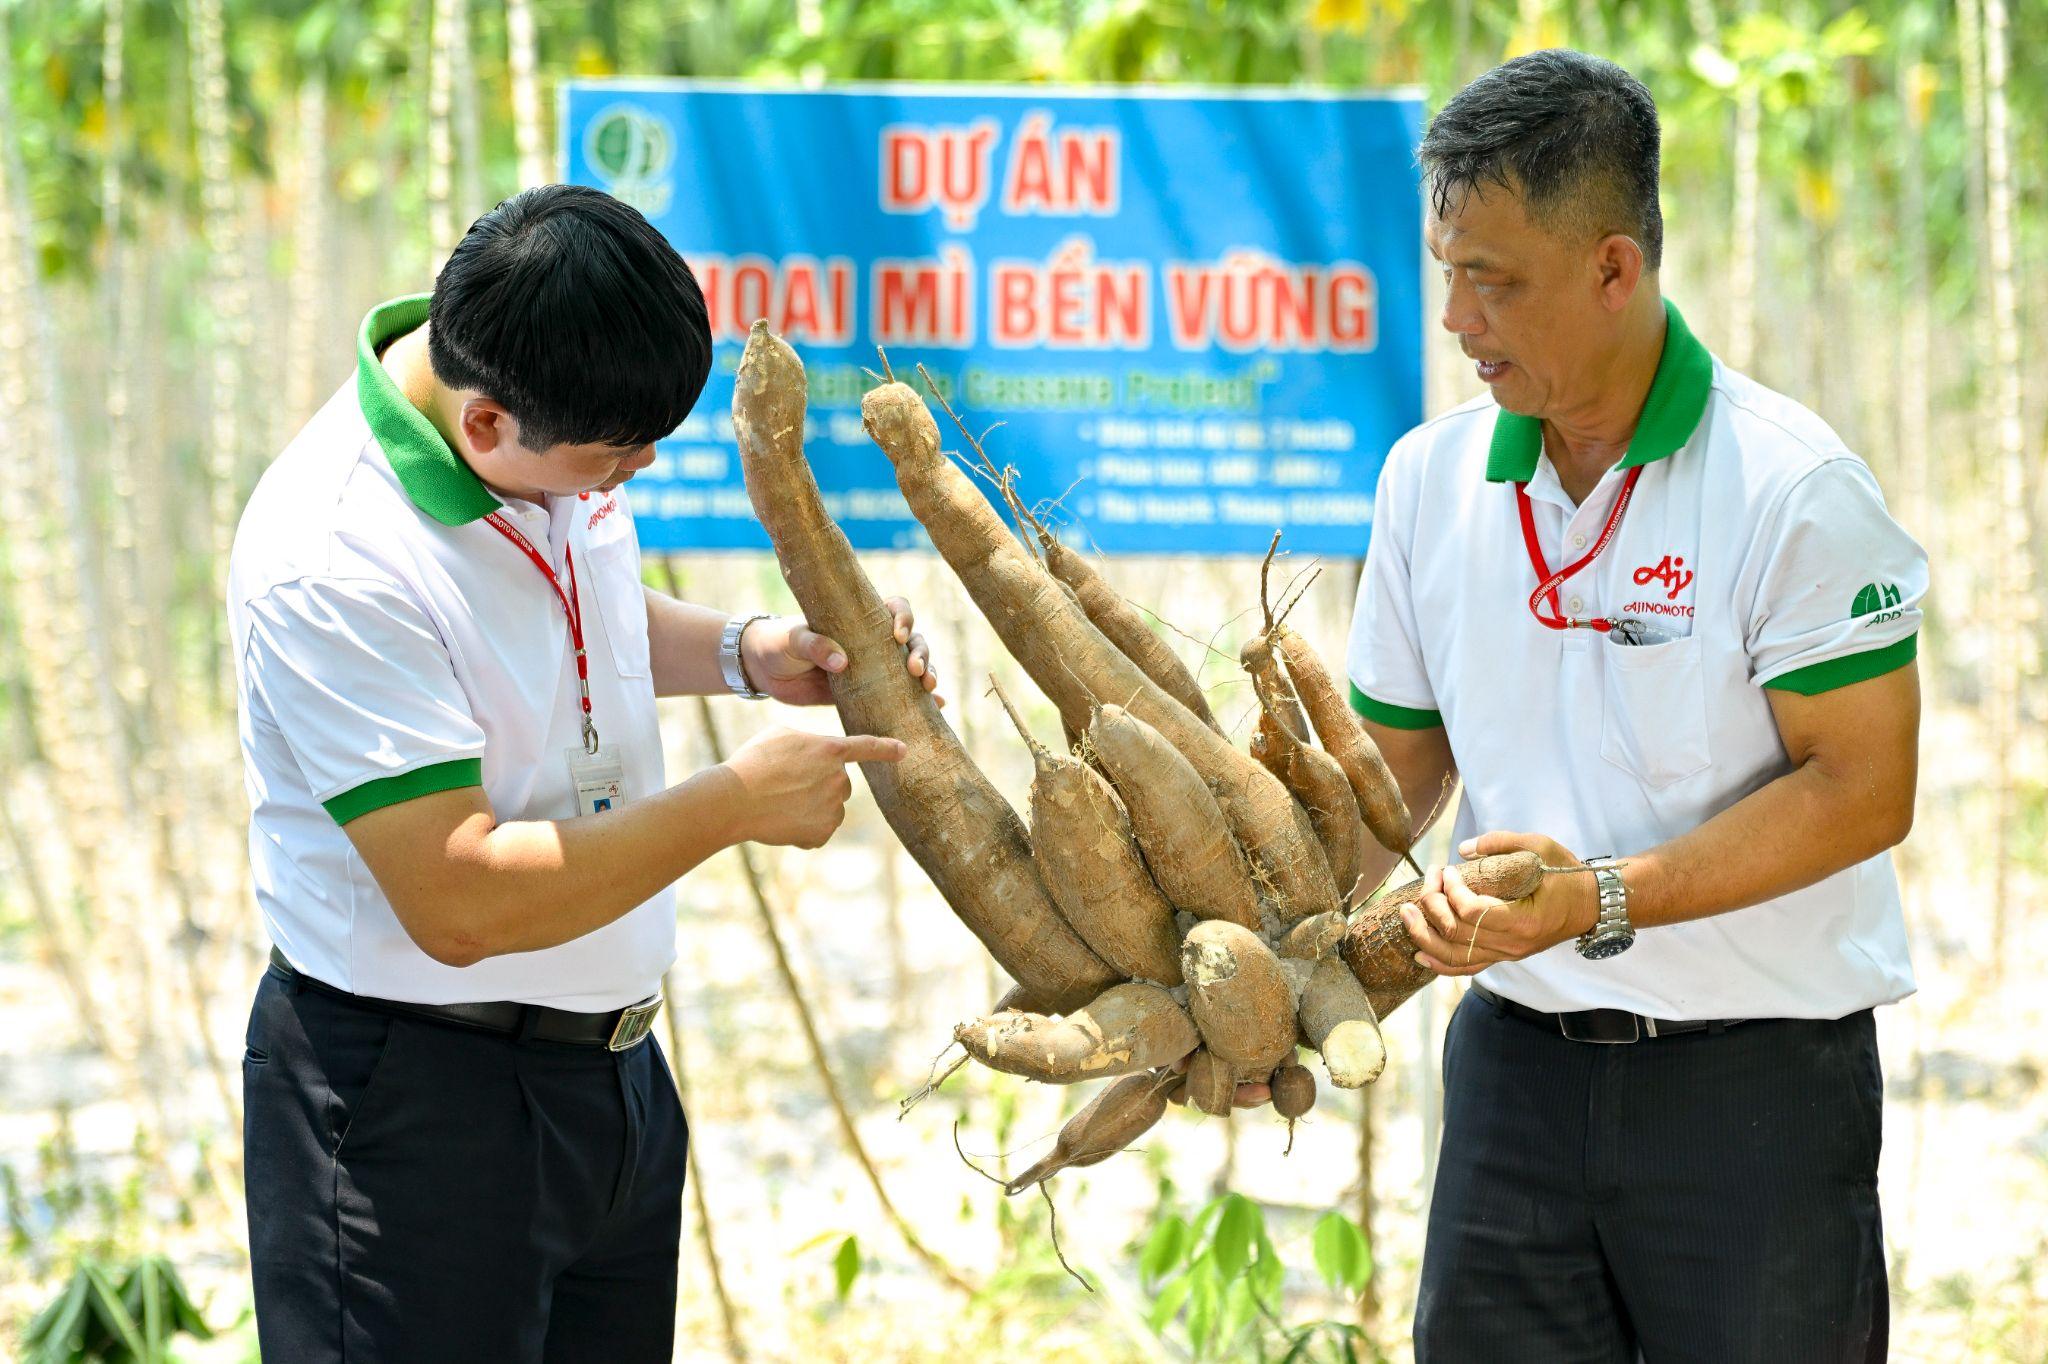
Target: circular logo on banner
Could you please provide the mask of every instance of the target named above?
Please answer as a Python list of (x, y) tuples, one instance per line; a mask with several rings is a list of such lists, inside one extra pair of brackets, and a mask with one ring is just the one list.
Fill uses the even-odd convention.
[(665, 176), (673, 160), (674, 138), (668, 123), (637, 106), (621, 104), (605, 109), (591, 120), (584, 137), (585, 160), (607, 191), (650, 217), (663, 213), (670, 202), (671, 187)]

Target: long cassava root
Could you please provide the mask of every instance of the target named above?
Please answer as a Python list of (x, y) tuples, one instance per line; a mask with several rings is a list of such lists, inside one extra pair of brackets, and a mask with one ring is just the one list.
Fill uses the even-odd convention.
[(1092, 950), (1127, 977), (1175, 986), (1182, 983), (1174, 908), (1146, 869), (1128, 815), (1102, 774), (1084, 763), (1050, 751), (1033, 736), (1001, 687), (992, 683), (992, 688), (1032, 753), (1036, 770), (1031, 790), (1031, 837), (1033, 850), (1048, 889), (1065, 918)]
[(1171, 1076), (1144, 1073), (1125, 1076), (1106, 1087), (1062, 1127), (1052, 1152), (1007, 1183), (1004, 1190), (1011, 1195), (1027, 1190), (1062, 1169), (1092, 1165), (1124, 1149), (1151, 1128), (1165, 1111), (1167, 1091), (1173, 1082)]
[(843, 645), (849, 665), (829, 681), (845, 732), (898, 737), (908, 748), (901, 762), (861, 765), (885, 819), (958, 916), (1013, 978), (1055, 1009), (1077, 1008), (1120, 979), (1066, 924), (1044, 886), (1021, 820), (975, 765), (919, 680), (908, 674), (890, 613), (827, 512), (802, 450), (807, 385), (801, 362), (788, 346), (757, 323), (742, 358), (733, 399), (734, 424), (748, 493), (773, 544), (788, 586), (812, 627)]
[(1287, 673), (1324, 749), (1337, 761), (1350, 784), (1366, 826), (1385, 849), (1407, 856), (1414, 840), (1413, 820), (1397, 783), (1379, 751), (1313, 648), (1297, 633), (1282, 624), (1273, 631), (1272, 645), (1285, 662)]
[(1362, 729), (1348, 734), (1328, 717), (1330, 681), (1310, 655), (1297, 667), (1281, 609), (1248, 656), (1263, 714), (1250, 754), (1226, 740), (1193, 674), (1136, 607), (1113, 591), (1087, 558), (1051, 534), (963, 425), (961, 431), (995, 490), (989, 496), (944, 449), (924, 400), (890, 375), (862, 398), (863, 424), (890, 461), (908, 506), (1013, 657), (1055, 706), (1072, 756), (1041, 745), (1000, 685), (991, 687), (1033, 756), (1028, 826), (975, 765), (907, 663), (890, 614), (827, 512), (804, 454), (806, 379), (795, 353), (757, 324), (741, 360), (732, 410), (748, 489), (792, 592), (812, 627), (840, 642), (849, 665), (829, 681), (846, 732), (896, 737), (908, 750), (901, 763), (862, 765), (879, 809), (951, 907), (1017, 982), (991, 1014), (953, 1029), (965, 1058), (1042, 1083), (1106, 1082), (1062, 1129), (1052, 1151), (1004, 1186), (1012, 1194), (1121, 1151), (1155, 1124), (1169, 1100), (1228, 1114), (1246, 1085), (1257, 1085), (1291, 1123), (1313, 1104), (1318, 1080), (1296, 1059), (1302, 1046), (1318, 1048), (1338, 1088), (1371, 1082), (1385, 1062), (1368, 968), (1383, 971), (1397, 993), (1413, 987), (1382, 958), (1404, 955), (1345, 918), (1365, 861), (1365, 832), (1390, 837), (1388, 811), (1366, 812), (1377, 757)]
[(1084, 736), (1086, 746), (1122, 797), (1134, 834), (1157, 883), (1173, 906), (1203, 919), (1223, 919), (1254, 930), (1261, 922), (1255, 885), (1232, 837), (1223, 811), (1195, 768), (1158, 731), (1120, 706), (1108, 705), (1095, 710)]
[(971, 1056), (994, 1069), (1049, 1083), (1064, 1084), (1168, 1066), (1192, 1052), (1201, 1041), (1191, 1016), (1166, 990), (1152, 985), (1129, 983), (1115, 986), (1090, 1003), (1058, 1019), (1022, 1012), (999, 1013), (956, 1029), (955, 1038)]
[(1338, 890), (1307, 816), (1277, 780), (1176, 700), (1109, 641), (1050, 573), (1024, 550), (980, 491), (942, 450), (936, 426), (922, 399), (907, 385), (889, 382), (869, 391), (862, 400), (863, 424), (894, 466), (898, 483), (912, 511), (1009, 651), (1076, 730), (1084, 729), (1095, 706), (1114, 701), (1153, 726), (1193, 764), (1223, 807), (1231, 832), (1271, 885), (1276, 911), (1292, 919), (1337, 908)]
[[(1381, 1019), (1433, 978), (1434, 973), (1414, 960), (1416, 950), (1398, 911), (1421, 900), (1426, 883), (1419, 879), (1379, 895), (1353, 918), (1341, 944), (1341, 956), (1366, 990), (1375, 1016)], [(1507, 901), (1520, 900), (1534, 893), (1546, 871), (1539, 857), (1530, 851), (1488, 856), (1457, 865), (1458, 874), (1473, 892)]]

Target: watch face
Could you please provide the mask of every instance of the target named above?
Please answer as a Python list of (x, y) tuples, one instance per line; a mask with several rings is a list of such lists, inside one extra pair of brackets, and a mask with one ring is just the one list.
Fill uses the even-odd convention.
[(1604, 960), (1620, 954), (1633, 945), (1636, 936), (1632, 930), (1623, 929), (1600, 935), (1579, 947), (1580, 954), (1590, 960)]

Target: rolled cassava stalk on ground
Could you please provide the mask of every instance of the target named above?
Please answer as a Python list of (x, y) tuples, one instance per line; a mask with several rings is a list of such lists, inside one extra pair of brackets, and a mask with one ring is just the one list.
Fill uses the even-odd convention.
[(1010, 975), (1036, 998), (1059, 1010), (1080, 1007), (1121, 978), (1069, 928), (1046, 891), (1020, 819), (974, 764), (920, 682), (906, 671), (890, 613), (824, 507), (803, 450), (806, 392), (803, 366), (793, 351), (757, 322), (743, 356), (735, 387), (733, 415), (748, 494), (774, 546), (786, 580), (811, 626), (843, 645), (849, 666), (831, 678), (832, 693), (846, 732), (884, 735), (904, 740), (908, 753), (899, 763), (861, 765), (886, 820), (956, 913)]
[(1136, 607), (1110, 587), (1085, 556), (1064, 544), (1042, 526), (1036, 528), (1046, 566), (1054, 577), (1068, 586), (1091, 621), (1154, 682), (1219, 735), (1223, 732), (1196, 680), (1177, 654), (1151, 630)]
[(1064, 1084), (1166, 1067), (1192, 1052), (1200, 1042), (1192, 1017), (1166, 990), (1153, 985), (1130, 983), (1112, 987), (1097, 999), (1057, 1020), (1031, 1013), (1001, 1013), (957, 1028), (954, 1037), (970, 1055), (991, 1068), (1049, 1083)]
[[(1375, 1016), (1381, 1019), (1433, 978), (1434, 973), (1414, 960), (1415, 948), (1398, 910), (1421, 899), (1425, 883), (1419, 879), (1383, 893), (1354, 916), (1341, 944), (1341, 956), (1366, 990)], [(1545, 873), (1540, 858), (1530, 851), (1488, 856), (1456, 866), (1466, 885), (1477, 894), (1517, 901), (1533, 894)]]
[(1155, 882), (1173, 906), (1203, 919), (1224, 919), (1255, 931), (1261, 922), (1255, 887), (1219, 805), (1193, 766), (1152, 727), (1117, 705), (1097, 709), (1084, 736), (1084, 745), (1121, 795), (1136, 839)]
[(909, 506), (1009, 651), (1059, 709), (1068, 724), (1080, 729), (1096, 704), (1119, 703), (1156, 728), (1193, 764), (1221, 803), (1233, 834), (1268, 880), (1274, 908), (1285, 917), (1299, 918), (1337, 908), (1339, 893), (1307, 816), (1276, 778), (1202, 722), (1111, 643), (1046, 570), (1024, 550), (978, 488), (942, 451), (936, 427), (922, 399), (906, 385), (889, 382), (865, 394), (862, 406), (865, 427), (890, 459)]
[(1069, 924), (1098, 955), (1127, 977), (1177, 986), (1183, 982), (1174, 909), (1146, 869), (1126, 811), (1102, 775), (1079, 760), (1052, 753), (1032, 735), (999, 685), (995, 693), (1033, 754), (1035, 771), (1031, 792), (1030, 834), (1034, 853), (1048, 889)]

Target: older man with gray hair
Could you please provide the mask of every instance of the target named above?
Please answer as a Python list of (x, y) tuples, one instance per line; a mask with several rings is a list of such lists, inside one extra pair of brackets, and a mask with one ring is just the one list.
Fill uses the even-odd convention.
[(1489, 392), (1408, 433), (1388, 455), (1348, 654), (1354, 701), (1417, 810), (1454, 774), (1465, 788), (1456, 837), (1462, 857), (1524, 849), (1585, 874), (1550, 876), (1530, 899), (1507, 904), (1472, 893), (1454, 870), (1438, 869), (1406, 922), (1424, 965), (1474, 980), (1446, 1039), (1444, 1132), (1416, 1313), (1417, 1360), (1666, 1361), (1779, 1364), (1883, 1359), (1889, 1315), (1877, 1183), (1882, 1089), (1872, 1010), (1914, 989), (1898, 890), (1886, 853), (1911, 827), (1920, 707), (1914, 650), (1928, 578), (1925, 554), (1889, 516), (1872, 473), (1819, 417), (1715, 360), (1660, 289), (1659, 118), (1648, 91), (1617, 65), (1573, 51), (1540, 51), (1475, 80), (1434, 118), (1420, 150), (1431, 205), (1426, 237), (1446, 283), (1443, 317)]

